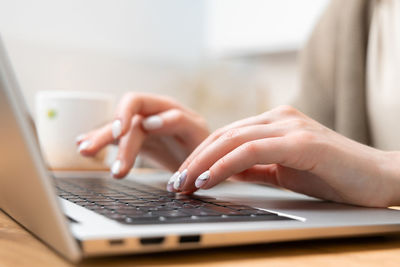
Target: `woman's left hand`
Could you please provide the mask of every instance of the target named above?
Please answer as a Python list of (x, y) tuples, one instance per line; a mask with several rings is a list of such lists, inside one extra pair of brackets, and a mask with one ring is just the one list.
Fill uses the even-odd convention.
[(264, 182), (285, 188), (297, 192), (332, 201), (366, 206), (385, 207), (399, 200), (394, 197), (400, 190), (399, 166), (400, 158), (397, 152), (384, 152), (353, 141), (331, 130), (306, 116), (292, 107), (283, 106), (260, 115), (239, 121), (218, 130), (209, 136), (204, 142), (200, 144), (179, 168), (181, 175), (177, 177), (179, 186), (178, 192), (191, 193), (199, 188), (208, 189), (230, 177), (243, 181), (258, 182)]

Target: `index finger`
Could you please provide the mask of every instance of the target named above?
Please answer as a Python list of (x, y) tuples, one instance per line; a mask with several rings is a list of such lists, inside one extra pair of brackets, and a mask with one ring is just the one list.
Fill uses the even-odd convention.
[(230, 124), (216, 131), (207, 138), (194, 150), (180, 167), (179, 170), (181, 172), (189, 166), (193, 161), (205, 148), (209, 146), (222, 135), (226, 132), (233, 129), (252, 125), (261, 124), (269, 124), (276, 121), (283, 121), (283, 120), (299, 116), (304, 116), (304, 114), (289, 106), (281, 106), (258, 115), (243, 119)]
[(171, 109), (179, 109), (186, 110), (185, 108), (170, 98), (165, 96), (147, 93), (127, 93), (121, 100), (117, 108), (114, 121), (112, 125), (112, 136), (116, 139), (128, 132), (129, 128), (130, 128), (131, 120), (134, 115), (141, 115), (145, 117), (151, 115), (155, 114)]

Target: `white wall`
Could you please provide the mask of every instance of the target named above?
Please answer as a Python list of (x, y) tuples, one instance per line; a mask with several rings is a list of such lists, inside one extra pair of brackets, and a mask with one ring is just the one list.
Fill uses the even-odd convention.
[(207, 0), (207, 22), (206, 26), (207, 38), (207, 53), (214, 56), (224, 56), (229, 55), (280, 52), (283, 50), (298, 50), (307, 38), (314, 24), (318, 18), (321, 12), (328, 2), (328, 0)]
[(50, 44), (65, 47), (77, 47), (83, 49), (95, 50), (103, 52), (110, 52), (115, 55), (128, 56), (147, 60), (182, 61), (198, 60), (203, 48), (203, 41), (204, 3), (200, 1), (170, 0), (56, 0), (0, 0), (0, 29), (3, 35), (42, 44)]
[[(40, 90), (89, 90), (113, 93), (119, 96), (127, 91), (147, 91), (168, 94), (196, 109), (209, 118), (213, 128), (244, 116), (248, 116), (265, 109), (263, 96), (288, 95), (282, 88), (296, 80), (294, 71), (295, 57), (290, 60), (269, 59), (261, 65), (242, 64), (240, 56), (233, 62), (219, 62), (219, 57), (231, 54), (256, 53), (270, 53), (278, 49), (299, 48), (327, 0), (126, 0), (0, 0), (0, 33), (4, 38), (23, 91), (31, 110), (35, 93)], [(276, 88), (282, 92), (278, 94), (269, 93)], [(284, 76), (284, 81), (275, 79)]]
[(34, 95), (36, 91), (57, 89), (70, 90), (90, 90), (110, 92), (120, 95), (124, 92), (134, 90), (160, 92), (180, 97), (180, 93), (172, 91), (185, 81), (185, 74), (202, 58), (204, 34), (204, 3), (200, 1), (169, 0), (36, 0), (0, 0), (0, 31), (6, 43), (13, 64), (30, 108), (32, 111)]

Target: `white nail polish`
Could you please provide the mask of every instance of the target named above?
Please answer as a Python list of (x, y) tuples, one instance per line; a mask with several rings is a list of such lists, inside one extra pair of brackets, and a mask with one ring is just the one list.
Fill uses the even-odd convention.
[(116, 139), (121, 135), (122, 129), (122, 124), (120, 120), (115, 120), (112, 124), (112, 135), (114, 139)]
[(210, 172), (209, 170), (203, 173), (196, 179), (195, 184), (196, 187), (199, 188), (205, 184), (210, 177)]
[(118, 160), (114, 162), (112, 166), (111, 171), (113, 175), (118, 175), (120, 171), (121, 166), (121, 162), (122, 161)]
[(178, 171), (174, 173), (171, 177), (168, 182), (168, 185), (173, 184), (175, 181), (178, 176), (179, 178), (180, 172)]
[(174, 184), (168, 184), (166, 189), (167, 189), (168, 192), (174, 192), (173, 185)]
[(77, 136), (75, 140), (77, 144), (78, 143), (81, 142), (85, 137), (85, 135), (83, 134), (81, 134)]
[(187, 176), (187, 169), (185, 169), (179, 176), (175, 181), (173, 186), (175, 190), (179, 190), (180, 188), (183, 184)]
[(157, 115), (153, 115), (155, 116), (150, 116), (147, 118), (143, 120), (142, 124), (144, 128), (144, 129), (149, 130), (153, 130), (161, 128), (163, 124), (163, 121), (161, 117)]
[(91, 141), (89, 140), (87, 140), (83, 142), (79, 145), (78, 152), (82, 152), (81, 151), (86, 149), (91, 145)]

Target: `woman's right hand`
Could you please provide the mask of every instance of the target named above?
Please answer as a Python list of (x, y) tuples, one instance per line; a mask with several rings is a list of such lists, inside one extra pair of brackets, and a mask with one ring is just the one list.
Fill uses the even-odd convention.
[(118, 144), (119, 149), (116, 161), (112, 164), (111, 172), (115, 178), (121, 178), (127, 175), (132, 167), (139, 152), (142, 152), (171, 171), (176, 171), (189, 154), (210, 134), (204, 119), (193, 111), (185, 107), (168, 97), (153, 94), (139, 93), (128, 93), (121, 100), (117, 108), (114, 121), (100, 128), (79, 136), (77, 142), (81, 154), (85, 156), (93, 156), (106, 146), (110, 144)]

